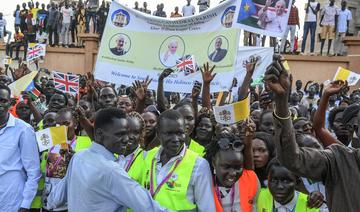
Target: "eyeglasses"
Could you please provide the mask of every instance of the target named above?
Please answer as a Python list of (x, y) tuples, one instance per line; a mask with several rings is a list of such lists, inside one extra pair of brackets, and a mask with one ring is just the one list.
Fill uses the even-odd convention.
[(225, 150), (229, 150), (231, 148), (236, 151), (242, 151), (243, 149), (243, 142), (239, 140), (236, 140), (232, 142), (228, 139), (226, 138), (222, 138), (217, 142), (220, 148), (220, 149)]

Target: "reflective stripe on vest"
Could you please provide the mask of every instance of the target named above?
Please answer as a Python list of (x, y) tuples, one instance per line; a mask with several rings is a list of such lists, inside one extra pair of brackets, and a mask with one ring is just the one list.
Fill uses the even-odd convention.
[[(274, 203), (273, 197), (270, 192), (269, 189), (265, 188), (262, 188), (259, 195), (257, 203), (257, 208), (258, 212), (260, 212), (269, 211), (269, 212), (273, 211), (273, 201)], [(320, 210), (318, 209), (311, 209), (307, 207), (307, 200), (308, 196), (307, 195), (300, 192), (298, 192), (298, 197), (295, 208), (295, 212), (317, 212)]]
[[(184, 210), (192, 210), (196, 209), (196, 205), (188, 200), (187, 195), (187, 191), (192, 173), (197, 157), (199, 157), (197, 154), (189, 150), (187, 150), (184, 157), (177, 167), (169, 180), (164, 184), (156, 195), (154, 199), (162, 206), (171, 210), (179, 211)], [(152, 161), (159, 149), (157, 148), (148, 152), (145, 160), (142, 179), (142, 185), (147, 189), (149, 189), (150, 181), (150, 177), (151, 167)], [(155, 180), (156, 183), (156, 176), (154, 176)]]
[[(254, 171), (250, 170), (244, 170), (238, 182), (238, 188), (240, 192), (240, 204), (241, 212), (251, 212), (253, 208), (253, 201), (255, 200), (258, 188), (258, 179)], [(223, 212), (223, 209), (221, 203), (220, 203), (216, 193), (215, 188), (213, 190), (214, 195), (214, 199), (216, 208), (216, 212)]]
[(204, 147), (195, 141), (196, 140), (191, 139), (190, 144), (188, 148), (189, 149), (196, 153), (200, 156), (203, 157), (205, 154), (205, 147)]

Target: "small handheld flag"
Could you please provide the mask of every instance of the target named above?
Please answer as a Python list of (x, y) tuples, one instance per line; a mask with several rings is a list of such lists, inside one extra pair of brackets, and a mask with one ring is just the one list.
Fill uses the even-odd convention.
[(45, 56), (46, 48), (46, 44), (30, 43), (28, 44), (27, 55), (27, 62), (30, 62), (42, 56)]
[(54, 70), (53, 74), (54, 78), (55, 86), (56, 89), (65, 93), (70, 93), (74, 95), (75, 95), (78, 93), (79, 89), (79, 76), (77, 75), (70, 74), (66, 74), (59, 72), (55, 72)]
[(217, 107), (213, 107), (213, 109), (215, 116), (216, 121), (221, 124), (233, 124), (237, 122), (241, 121), (247, 118), (250, 114), (249, 97), (245, 99), (235, 103)]
[(184, 57), (177, 59), (176, 64), (176, 68), (177, 68), (179, 72), (183, 72), (185, 76), (191, 75), (192, 74), (196, 72), (197, 72), (197, 66), (195, 62), (195, 59), (193, 55), (185, 55)]
[(52, 127), (36, 132), (36, 137), (40, 153), (41, 152), (48, 149), (49, 149), (53, 146), (60, 144), (66, 143), (67, 141), (67, 127), (65, 126), (59, 126), (57, 127)]
[(351, 72), (351, 71), (341, 67), (338, 67), (338, 69), (334, 77), (333, 81), (340, 80), (347, 81), (349, 86), (353, 86), (357, 84), (357, 83), (360, 78), (360, 74), (354, 73), (356, 72)]

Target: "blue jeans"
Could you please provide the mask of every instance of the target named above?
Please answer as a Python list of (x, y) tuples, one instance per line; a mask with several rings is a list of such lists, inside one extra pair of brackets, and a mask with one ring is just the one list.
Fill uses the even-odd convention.
[(301, 52), (304, 53), (306, 44), (307, 36), (310, 30), (311, 41), (310, 44), (310, 52), (312, 53), (314, 52), (315, 42), (315, 35), (317, 22), (305, 22), (304, 25), (304, 31), (302, 44), (301, 48)]
[(93, 21), (93, 26), (94, 30), (93, 33), (97, 32), (96, 31), (97, 22), (96, 18), (97, 20), (96, 15), (97, 17), (96, 12), (93, 12), (87, 11), (86, 14), (85, 20), (86, 19), (85, 23), (86, 27), (85, 25), (86, 29), (85, 32), (88, 33), (89, 33), (89, 28), (90, 20), (92, 17)]

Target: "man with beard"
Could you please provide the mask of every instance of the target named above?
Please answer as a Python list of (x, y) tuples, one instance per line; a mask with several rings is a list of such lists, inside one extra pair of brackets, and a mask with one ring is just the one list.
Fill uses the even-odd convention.
[(8, 112), (11, 103), (10, 99), (11, 91), (7, 86), (0, 84), (0, 157), (0, 211), (27, 211), (30, 207), (32, 201), (36, 194), (37, 186), (41, 175), (40, 171), (39, 156), (35, 134), (31, 126), (21, 120), (14, 117)]

